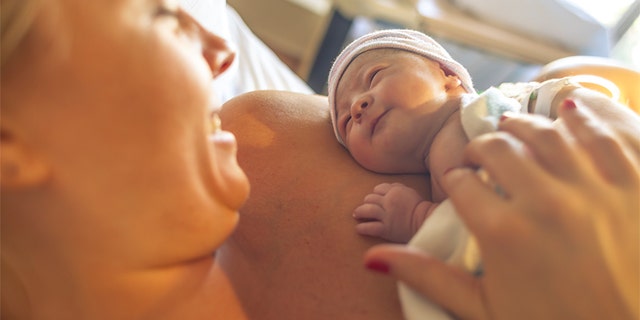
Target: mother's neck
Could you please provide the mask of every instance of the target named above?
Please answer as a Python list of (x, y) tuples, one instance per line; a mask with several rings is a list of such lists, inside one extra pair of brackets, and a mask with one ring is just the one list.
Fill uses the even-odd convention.
[(61, 319), (65, 318), (78, 319), (217, 319), (247, 319), (229, 279), (213, 258), (182, 265), (152, 270), (143, 270), (131, 272), (110, 272), (103, 269), (92, 272), (80, 272), (74, 275), (72, 281), (61, 274), (58, 279), (64, 281), (54, 281), (51, 274), (43, 279), (29, 279), (23, 282), (16, 271), (3, 261), (2, 268), (2, 318), (13, 319)]

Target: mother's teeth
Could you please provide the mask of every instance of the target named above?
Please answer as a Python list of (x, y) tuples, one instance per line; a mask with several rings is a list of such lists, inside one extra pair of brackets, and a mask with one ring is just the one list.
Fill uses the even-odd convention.
[(211, 128), (211, 132), (213, 133), (221, 131), (221, 121), (217, 113), (212, 113), (212, 115), (210, 119)]

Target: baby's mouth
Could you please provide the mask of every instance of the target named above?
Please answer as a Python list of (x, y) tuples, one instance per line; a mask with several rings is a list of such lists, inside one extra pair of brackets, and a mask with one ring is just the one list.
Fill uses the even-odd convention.
[(371, 135), (373, 135), (374, 134), (379, 123), (382, 118), (387, 114), (388, 110), (384, 112), (379, 116), (373, 120), (371, 127)]

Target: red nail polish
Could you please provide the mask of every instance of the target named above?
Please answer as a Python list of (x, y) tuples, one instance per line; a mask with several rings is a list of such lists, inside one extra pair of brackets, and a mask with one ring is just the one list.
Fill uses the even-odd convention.
[(389, 274), (390, 268), (388, 264), (384, 262), (376, 260), (371, 260), (366, 263), (366, 268), (370, 270), (385, 274)]
[(578, 107), (572, 99), (566, 99), (565, 101), (564, 99), (563, 107), (568, 110), (575, 109)]
[(499, 121), (501, 122), (507, 119), (512, 118), (518, 115), (511, 111), (506, 111), (500, 116)]

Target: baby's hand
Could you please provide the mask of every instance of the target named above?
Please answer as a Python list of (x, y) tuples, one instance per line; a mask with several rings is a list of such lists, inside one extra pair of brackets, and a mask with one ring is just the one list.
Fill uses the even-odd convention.
[(413, 189), (399, 183), (383, 183), (376, 186), (371, 194), (365, 196), (364, 203), (355, 209), (353, 215), (358, 221), (356, 229), (359, 234), (378, 237), (395, 242), (403, 243), (407, 243), (421, 226), (428, 211), (434, 207), (433, 203), (425, 200)]

